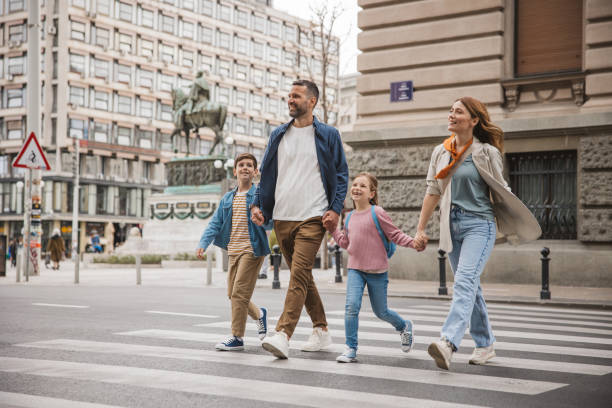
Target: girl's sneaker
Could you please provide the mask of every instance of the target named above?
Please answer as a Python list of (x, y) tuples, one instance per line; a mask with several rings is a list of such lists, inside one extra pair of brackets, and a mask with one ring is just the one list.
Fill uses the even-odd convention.
[(407, 320), (405, 329), (400, 333), (401, 341), (401, 348), (403, 352), (410, 352), (413, 345), (414, 339), (413, 321)]
[(335, 361), (342, 363), (350, 363), (357, 362), (356, 355), (356, 349), (351, 348), (347, 346), (346, 345), (344, 353), (337, 357)]

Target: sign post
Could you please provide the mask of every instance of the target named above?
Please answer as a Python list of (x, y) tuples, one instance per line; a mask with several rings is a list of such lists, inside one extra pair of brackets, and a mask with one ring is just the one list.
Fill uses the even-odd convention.
[(41, 179), (40, 170), (50, 170), (51, 168), (34, 132), (31, 132), (18, 155), (16, 157), (12, 164), (13, 167), (26, 168), (25, 181), (24, 220), (24, 256), (22, 266), (24, 270), (25, 279), (28, 283), (31, 269), (33, 275), (38, 275), (40, 268), (41, 235), (42, 231), (41, 222)]

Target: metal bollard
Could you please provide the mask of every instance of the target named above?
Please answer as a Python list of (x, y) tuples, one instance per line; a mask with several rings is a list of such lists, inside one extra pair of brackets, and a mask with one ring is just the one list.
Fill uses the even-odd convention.
[(141, 256), (142, 255), (139, 254), (135, 255), (136, 273), (136, 275), (137, 285), (141, 285)]
[(540, 293), (540, 300), (551, 300), (551, 293), (549, 289), (549, 266), (550, 258), (548, 257), (550, 253), (550, 249), (548, 247), (544, 247), (540, 252), (542, 256), (541, 260), (542, 264), (541, 268), (542, 278), (542, 289)]
[(206, 252), (207, 270), (206, 275), (206, 282), (205, 280), (206, 285), (211, 285), (212, 283), (212, 272), (213, 268), (212, 266), (213, 250), (209, 247), (207, 251)]
[(272, 284), (272, 288), (275, 289), (280, 289), (279, 271), (281, 263), (281, 259), (280, 248), (278, 245), (274, 245), (271, 256), (274, 269), (274, 278)]
[(341, 283), (342, 281), (341, 269), (342, 263), (342, 253), (341, 253), (339, 245), (335, 244), (335, 253), (336, 269), (335, 282), (337, 283)]
[(439, 263), (440, 286), (438, 292), (439, 295), (448, 295), (448, 290), (446, 286), (446, 269), (445, 271), (446, 262), (445, 251), (441, 249), (438, 250), (439, 255), (438, 259)]

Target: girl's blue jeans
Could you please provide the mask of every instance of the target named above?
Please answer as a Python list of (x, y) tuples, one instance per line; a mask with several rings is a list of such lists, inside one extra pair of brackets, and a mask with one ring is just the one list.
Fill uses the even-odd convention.
[(457, 350), (468, 326), (470, 327), (470, 333), (477, 347), (487, 347), (496, 341), (489, 321), (487, 309), (480, 284), (480, 277), (492, 251), (495, 242), (496, 232), (495, 223), (467, 212), (458, 207), (452, 207), (450, 215), (450, 222), (453, 250), (449, 254), (449, 259), (454, 275), (454, 282), (453, 297), (450, 310), (441, 331), (441, 337), (450, 341)]
[(403, 331), (406, 326), (407, 322), (398, 315), (395, 311), (388, 309), (387, 302), (388, 272), (380, 273), (367, 273), (353, 269), (348, 269), (347, 289), (345, 311), (345, 327), (346, 345), (351, 348), (357, 349), (358, 343), (358, 336), (359, 314), (362, 302), (362, 298), (365, 286), (367, 284), (371, 306), (376, 316), (381, 319), (390, 323), (398, 331)]

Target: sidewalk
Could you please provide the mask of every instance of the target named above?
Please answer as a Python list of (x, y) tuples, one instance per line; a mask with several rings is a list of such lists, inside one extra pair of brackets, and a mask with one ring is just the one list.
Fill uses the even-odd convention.
[[(612, 309), (612, 288), (574, 287), (550, 286), (551, 300), (540, 301), (540, 285), (492, 284), (482, 284), (483, 290), (487, 302), (534, 304)], [(226, 288), (226, 273), (214, 268), (210, 287), (206, 285), (206, 268), (162, 268), (158, 266), (144, 266), (141, 271), (142, 286), (197, 287)], [(81, 264), (79, 286), (117, 286), (136, 285), (136, 267), (117, 266), (85, 265)], [(22, 275), (20, 283), (16, 283), (15, 269), (7, 267), (7, 277), (0, 277), (0, 285), (26, 285), (59, 286), (74, 285), (74, 267), (72, 262), (64, 261), (58, 271), (42, 268), (40, 276), (32, 276), (27, 283)], [(451, 296), (438, 296), (439, 281), (411, 281), (410, 280), (390, 280), (388, 294), (393, 297), (450, 300)], [(320, 293), (345, 293), (346, 277), (343, 275), (343, 283), (335, 283), (335, 270), (331, 269), (325, 270), (317, 269), (312, 271)], [(272, 288), (273, 274), (268, 274), (268, 278), (257, 280), (257, 288)], [(289, 270), (280, 270), (281, 289), (286, 289), (289, 281)], [(448, 288), (449, 295), (452, 295), (452, 282)]]

